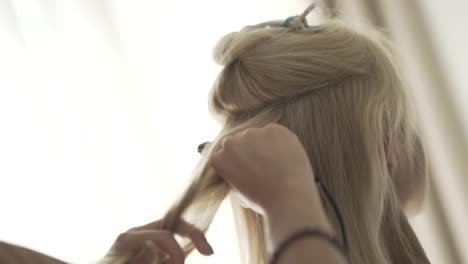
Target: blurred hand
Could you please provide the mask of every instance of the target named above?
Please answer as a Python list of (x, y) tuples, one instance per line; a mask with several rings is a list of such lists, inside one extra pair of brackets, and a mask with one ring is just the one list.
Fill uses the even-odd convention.
[[(180, 264), (184, 263), (185, 257), (184, 253), (174, 237), (173, 233), (161, 229), (161, 221), (156, 221), (143, 226), (133, 228), (126, 232), (121, 234), (116, 240), (107, 254), (107, 256), (113, 256), (126, 255), (130, 254), (131, 257), (127, 263), (130, 264), (158, 264), (162, 263), (171, 264)], [(182, 221), (176, 233), (179, 235), (190, 238), (199, 252), (204, 255), (212, 255), (213, 251), (202, 231), (191, 225)]]
[(261, 128), (251, 128), (223, 139), (211, 156), (211, 162), (217, 174), (225, 179), (240, 195), (242, 201), (255, 211), (262, 214), (277, 204), (286, 200), (297, 197), (296, 201), (301, 200), (301, 196), (315, 197), (319, 194), (315, 185), (313, 173), (308, 157), (302, 145), (296, 135), (285, 127), (277, 124), (271, 124)]

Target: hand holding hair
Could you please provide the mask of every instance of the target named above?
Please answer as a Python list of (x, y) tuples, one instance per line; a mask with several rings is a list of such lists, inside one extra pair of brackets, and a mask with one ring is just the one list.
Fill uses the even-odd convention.
[(332, 263), (345, 263), (344, 255), (335, 249), (340, 249), (331, 226), (321, 205), (318, 190), (314, 180), (314, 174), (306, 152), (296, 135), (285, 127), (277, 124), (271, 124), (261, 128), (250, 128), (234, 135), (224, 138), (214, 151), (211, 157), (211, 161), (215, 171), (229, 183), (249, 208), (263, 215), (266, 223), (265, 238), (272, 263), (305, 263), (309, 261), (314, 261)]
[[(125, 264), (180, 264), (184, 263), (185, 256), (181, 248), (175, 239), (173, 233), (165, 230), (161, 230), (161, 221), (157, 221), (138, 227), (133, 228), (118, 236), (105, 258), (112, 258), (124, 256), (130, 256)], [(205, 256), (212, 255), (213, 251), (204, 234), (198, 229), (182, 220), (176, 232), (178, 235), (190, 238), (199, 252)]]
[(222, 177), (236, 190), (243, 201), (252, 209), (258, 213), (265, 214), (288, 201), (296, 199), (301, 200), (305, 199), (318, 200), (318, 191), (314, 181), (313, 171), (305, 150), (295, 134), (285, 127), (277, 124), (271, 124), (261, 128), (250, 128), (236, 134), (224, 138), (214, 151), (211, 158), (212, 165), (218, 174)]

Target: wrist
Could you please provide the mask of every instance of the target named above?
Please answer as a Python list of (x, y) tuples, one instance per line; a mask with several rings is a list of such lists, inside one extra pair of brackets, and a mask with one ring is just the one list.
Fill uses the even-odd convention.
[(279, 243), (292, 233), (296, 232), (301, 229), (308, 227), (317, 228), (331, 234), (335, 234), (322, 206), (316, 185), (308, 189), (308, 192), (296, 192), (286, 196), (284, 196), (284, 199), (279, 199), (265, 208), (266, 232), (268, 244), (267, 247), (270, 252), (277, 247)]
[(323, 210), (320, 199), (320, 197), (317, 186), (315, 182), (311, 181), (310, 183), (304, 184), (297, 184), (300, 186), (285, 186), (280, 194), (279, 192), (275, 195), (276, 199), (270, 199), (270, 201), (262, 206), (265, 214), (268, 217), (273, 217), (275, 218), (284, 216), (288, 213), (293, 214), (298, 214), (306, 213), (306, 214), (310, 211), (315, 212), (319, 210)]
[(276, 202), (265, 209), (265, 216), (267, 223), (280, 225), (284, 224), (288, 224), (289, 226), (301, 228), (305, 226), (313, 226), (322, 227), (328, 231), (330, 228), (330, 224), (326, 215), (319, 196), (318, 194), (314, 193), (315, 194), (303, 195), (295, 195)]

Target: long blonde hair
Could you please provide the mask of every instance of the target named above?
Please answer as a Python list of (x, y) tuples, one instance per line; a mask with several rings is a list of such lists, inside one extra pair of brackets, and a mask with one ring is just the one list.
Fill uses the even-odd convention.
[[(304, 19), (310, 8), (290, 26), (265, 26), (265, 23), (241, 31), (228, 34), (220, 40), (214, 50), (215, 62), (224, 66), (217, 79), (210, 95), (210, 108), (215, 117), (224, 124), (222, 131), (213, 142), (212, 147), (224, 137), (250, 127), (261, 127), (273, 122), (284, 125), (296, 134), (305, 148), (315, 173), (319, 175), (337, 202), (344, 219), (350, 246), (349, 252), (352, 263), (364, 264), (407, 263), (425, 263), (427, 260), (403, 214), (387, 164), (390, 153), (399, 149), (397, 159), (413, 160), (418, 133), (414, 123), (414, 116), (404, 84), (398, 70), (390, 41), (382, 34), (374, 30), (358, 31), (335, 19), (330, 19), (317, 26), (309, 27)], [(212, 169), (209, 158), (212, 148), (207, 148), (194, 173), (192, 182), (163, 218), (163, 229), (175, 231), (181, 217), (206, 232), (221, 203), (229, 194), (230, 188)], [(245, 262), (255, 264), (267, 264), (262, 217), (251, 210), (239, 206), (236, 199), (232, 199), (238, 233), (242, 245)], [(338, 232), (337, 219), (328, 204), (324, 202), (324, 206), (331, 222)], [(184, 249), (187, 254), (194, 249), (189, 241), (184, 241)]]

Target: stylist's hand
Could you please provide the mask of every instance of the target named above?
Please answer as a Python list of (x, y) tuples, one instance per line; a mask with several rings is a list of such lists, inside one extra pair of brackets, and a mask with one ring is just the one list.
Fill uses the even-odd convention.
[(243, 201), (249, 207), (259, 213), (263, 214), (276, 205), (290, 201), (303, 201), (305, 196), (314, 198), (318, 194), (313, 177), (313, 172), (307, 155), (302, 145), (295, 134), (285, 127), (277, 124), (271, 124), (261, 128), (250, 128), (237, 134), (224, 138), (211, 157), (212, 164), (217, 174), (225, 179), (240, 194)]
[[(185, 256), (181, 248), (175, 239), (173, 233), (161, 229), (161, 221), (156, 221), (143, 226), (133, 228), (126, 232), (121, 234), (116, 240), (107, 254), (108, 256), (131, 255), (128, 264), (158, 264), (162, 263), (169, 264), (180, 264), (184, 263)], [(213, 251), (202, 231), (191, 225), (182, 221), (176, 233), (181, 236), (190, 238), (199, 252), (204, 255), (212, 255)]]

